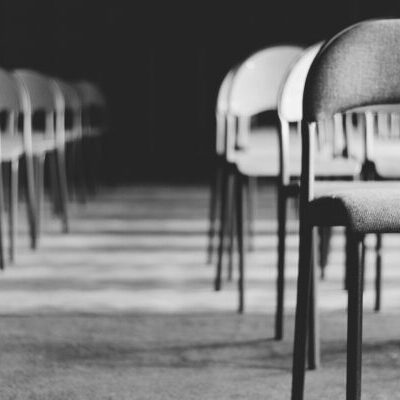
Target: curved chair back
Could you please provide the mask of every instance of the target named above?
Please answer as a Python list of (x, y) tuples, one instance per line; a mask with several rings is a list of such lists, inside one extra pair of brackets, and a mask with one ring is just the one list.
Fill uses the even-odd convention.
[(56, 130), (63, 133), (65, 136), (66, 124), (66, 111), (71, 113), (72, 124), (71, 129), (76, 131), (79, 136), (81, 135), (81, 130), (82, 106), (81, 99), (76, 89), (71, 85), (59, 79), (52, 79), (51, 81), (55, 96), (57, 109), (56, 124)]
[(88, 81), (80, 81), (74, 85), (80, 97), (82, 106), (82, 120), (84, 128), (89, 130), (89, 133), (100, 134), (106, 127), (106, 115), (107, 105), (105, 97), (99, 88), (94, 84)]
[(284, 79), (283, 84), (280, 89), (280, 92), (278, 96), (278, 111), (280, 119), (287, 122), (299, 122), (302, 120), (303, 106), (303, 95), (306, 79), (311, 65), (321, 48), (323, 43), (321, 42), (307, 48), (300, 56), (292, 66)]
[(19, 83), (21, 96), (22, 96), (25, 119), (24, 117), (24, 130), (27, 135), (32, 134), (32, 122), (33, 116), (37, 113), (44, 112), (45, 118), (43, 130), (46, 135), (52, 136), (56, 133), (54, 132), (55, 124), (55, 114), (57, 107), (56, 100), (50, 80), (45, 76), (35, 71), (29, 70), (14, 70), (14, 76)]
[(18, 84), (12, 75), (4, 70), (0, 68), (0, 112), (6, 112), (8, 117), (7, 118), (7, 124), (4, 131), (11, 135), (15, 133), (17, 126), (17, 122), (18, 114), (23, 111), (22, 101), (19, 89)]
[(310, 69), (306, 82), (303, 99), (303, 113), (302, 136), (303, 145), (302, 168), (302, 198), (307, 200), (313, 197), (313, 182), (314, 178), (313, 161), (313, 153), (315, 138), (316, 122), (332, 118), (335, 114), (355, 111), (365, 116), (365, 153), (368, 160), (368, 144), (372, 135), (373, 127), (372, 109), (394, 111), (398, 113), (400, 109), (400, 49), (397, 41), (400, 36), (400, 20), (373, 20), (356, 24), (340, 33), (327, 42), (315, 59)]
[(229, 112), (239, 117), (249, 117), (264, 111), (271, 110), (275, 110), (277, 106), (278, 95), (280, 87), (289, 67), (302, 52), (302, 48), (297, 46), (279, 46), (269, 47), (253, 54), (240, 65), (235, 74), (232, 84), (229, 101)]
[(229, 95), (234, 74), (235, 69), (231, 69), (224, 78), (218, 92), (217, 100), (216, 105), (216, 151), (217, 155), (223, 155), (225, 150), (226, 117), (228, 112), (229, 106)]

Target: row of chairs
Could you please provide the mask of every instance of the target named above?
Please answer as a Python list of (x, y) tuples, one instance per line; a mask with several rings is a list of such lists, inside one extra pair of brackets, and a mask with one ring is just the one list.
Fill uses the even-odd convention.
[[(4, 268), (5, 263), (4, 238), (4, 211), (8, 208), (8, 227), (9, 261), (15, 261), (18, 205), (19, 165), (22, 160), (22, 179), (27, 209), (30, 245), (33, 250), (37, 247), (41, 226), (42, 212), (44, 201), (45, 187), (50, 186), (53, 212), (60, 218), (63, 232), (69, 232), (68, 201), (73, 196), (85, 202), (88, 190), (93, 186), (94, 172), (96, 168), (100, 138), (106, 126), (104, 117), (106, 108), (105, 98), (96, 85), (86, 81), (69, 84), (59, 79), (48, 77), (32, 70), (17, 70), (10, 72), (0, 69), (0, 116), (1, 120), (0, 151), (0, 165), (3, 177), (0, 181), (0, 267)], [(45, 185), (45, 178), (49, 181), (49, 185)], [(8, 201), (4, 202), (6, 193)]]
[[(318, 43), (306, 49), (295, 46), (274, 46), (255, 53), (228, 73), (221, 86), (217, 102), (216, 178), (213, 187), (210, 206), (209, 258), (212, 259), (215, 233), (219, 230), (218, 256), (216, 268), (215, 289), (221, 289), (223, 260), (226, 238), (230, 236), (228, 270), (232, 272), (233, 237), (237, 236), (239, 280), (239, 312), (244, 311), (244, 277), (245, 257), (243, 188), (247, 186), (248, 204), (251, 204), (251, 180), (262, 177), (273, 178), (277, 186), (278, 212), (278, 260), (275, 338), (279, 340), (283, 337), (285, 247), (288, 198), (299, 199), (300, 242), (292, 394), (292, 399), (303, 400), (307, 337), (309, 367), (314, 370), (319, 364), (318, 333), (316, 329), (315, 290), (315, 236), (319, 230), (322, 268), (326, 265), (329, 233), (332, 226), (343, 226), (346, 233), (345, 287), (348, 291), (347, 399), (361, 399), (361, 365), (363, 272), (365, 267), (365, 234), (376, 234), (376, 291), (375, 310), (380, 310), (381, 259), (382, 233), (400, 232), (400, 169), (397, 165), (400, 134), (400, 53), (398, 48), (400, 20), (376, 20), (355, 24), (324, 43)], [(259, 132), (252, 127), (254, 116), (264, 111), (275, 111), (278, 116), (277, 126)], [(250, 228), (253, 210), (249, 207), (248, 217)]]

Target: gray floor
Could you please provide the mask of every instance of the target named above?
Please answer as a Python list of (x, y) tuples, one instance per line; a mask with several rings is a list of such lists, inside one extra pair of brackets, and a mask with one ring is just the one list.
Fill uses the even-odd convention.
[[(96, 199), (85, 207), (74, 205), (71, 210), (71, 235), (60, 235), (58, 222), (47, 217), (39, 250), (33, 254), (26, 246), (24, 214), (21, 208), (18, 260), (3, 273), (0, 280), (0, 399), (159, 399), (289, 399), (297, 250), (296, 222), (293, 208), (288, 247), (286, 340), (280, 343), (272, 342), (276, 251), (274, 193), (264, 188), (260, 192), (255, 251), (247, 256), (247, 314), (239, 317), (235, 312), (237, 300), (236, 283), (227, 281), (219, 294), (212, 291), (213, 267), (205, 264), (206, 222), (208, 193), (206, 187), (148, 186), (103, 190)], [(373, 252), (369, 250), (365, 297), (364, 399), (399, 399), (400, 270), (398, 266), (400, 236), (393, 235), (384, 237), (384, 285), (382, 314), (373, 314)], [(345, 321), (346, 294), (342, 289), (343, 271), (343, 238), (339, 230), (333, 237), (333, 248), (326, 280), (319, 285), (324, 369), (307, 374), (307, 399), (344, 399)], [(368, 241), (371, 248), (375, 240), (372, 236)]]

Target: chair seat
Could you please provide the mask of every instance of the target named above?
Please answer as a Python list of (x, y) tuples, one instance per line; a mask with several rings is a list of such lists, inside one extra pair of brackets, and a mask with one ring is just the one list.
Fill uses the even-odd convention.
[(400, 183), (394, 182), (362, 182), (359, 181), (355, 182), (316, 182), (315, 191), (316, 195), (309, 205), (309, 213), (310, 219), (313, 225), (348, 226), (353, 232), (360, 233), (391, 233), (400, 232)]
[(81, 138), (80, 132), (76, 129), (72, 129), (74, 130), (66, 130), (65, 133), (65, 140), (66, 142), (70, 142), (78, 140)]
[[(240, 173), (246, 176), (257, 177), (277, 177), (279, 173), (279, 156), (278, 151), (273, 151), (262, 154), (254, 154), (246, 152), (236, 157), (236, 164)], [(352, 159), (334, 159), (322, 156), (316, 157), (315, 166), (316, 176), (319, 178), (343, 178), (356, 176), (360, 171), (360, 164), (356, 161)], [(301, 172), (301, 157), (295, 154), (290, 160), (289, 169), (291, 177), (298, 178)]]
[(56, 143), (54, 137), (55, 136), (46, 135), (42, 133), (40, 133), (36, 132), (32, 134), (32, 150), (34, 154), (41, 154), (54, 150), (56, 147)]
[(24, 154), (24, 147), (22, 137), (18, 135), (12, 136), (7, 136), (5, 135), (1, 137), (1, 161), (10, 161), (18, 158)]

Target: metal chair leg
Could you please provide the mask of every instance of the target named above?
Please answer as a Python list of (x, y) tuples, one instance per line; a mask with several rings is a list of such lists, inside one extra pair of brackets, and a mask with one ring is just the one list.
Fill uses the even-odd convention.
[(278, 254), (277, 277), (277, 293), (275, 321), (275, 340), (282, 340), (284, 332), (284, 295), (285, 261), (286, 239), (287, 206), (287, 197), (283, 190), (283, 187), (278, 187), (278, 194), (277, 210), (278, 214)]
[(253, 252), (254, 248), (254, 239), (255, 233), (254, 235), (255, 230), (254, 225), (255, 225), (257, 202), (257, 191), (258, 193), (257, 184), (257, 177), (249, 177), (247, 180), (247, 215), (248, 237), (247, 241), (248, 243), (248, 250)]
[(60, 202), (62, 225), (62, 230), (65, 234), (69, 232), (68, 206), (68, 186), (66, 173), (65, 152), (64, 148), (57, 148), (56, 152), (57, 160), (57, 171), (59, 186), (60, 193), (59, 198), (60, 196)]
[(244, 273), (244, 265), (245, 261), (244, 248), (243, 218), (243, 176), (237, 173), (235, 181), (235, 191), (236, 227), (237, 241), (239, 260), (239, 276), (238, 283), (239, 299), (238, 312), (243, 314), (244, 310), (244, 282), (245, 278)]
[(294, 349), (293, 356), (292, 387), (291, 400), (303, 400), (304, 394), (305, 365), (306, 357), (307, 327), (308, 329), (310, 299), (312, 272), (312, 227), (306, 223), (305, 216), (301, 216), (300, 223), (299, 266), (299, 270), (297, 286), (297, 301), (295, 323)]
[(221, 183), (220, 206), (220, 212), (219, 219), (220, 217), (219, 232), (218, 257), (217, 262), (216, 275), (214, 285), (215, 290), (218, 291), (221, 289), (222, 271), (223, 257), (225, 241), (226, 225), (226, 202), (227, 198), (228, 182), (229, 174), (226, 166), (224, 166), (221, 172)]
[(363, 271), (360, 264), (359, 249), (360, 237), (353, 233), (350, 237), (350, 242), (349, 246), (350, 250), (351, 266), (348, 271), (348, 315), (347, 338), (347, 373), (346, 396), (347, 400), (361, 400), (361, 379), (362, 357), (362, 323), (363, 301)]
[(219, 189), (221, 178), (221, 167), (217, 166), (212, 184), (210, 186), (210, 193), (209, 216), (208, 244), (207, 251), (207, 264), (211, 264), (214, 252), (214, 244), (215, 236), (217, 228), (217, 210), (219, 201), (218, 197), (220, 193), (220, 187)]
[(332, 232), (332, 228), (330, 227), (318, 227), (320, 241), (319, 242), (320, 264), (321, 279), (323, 280), (325, 277), (326, 265), (327, 267), (330, 250), (330, 244)]
[(39, 236), (41, 232), (42, 219), (43, 209), (44, 183), (44, 170), (45, 154), (40, 154), (35, 157), (36, 169), (35, 167), (36, 179), (36, 218), (37, 236)]
[(10, 175), (9, 206), (9, 256), (10, 262), (15, 262), (16, 231), (18, 214), (18, 178), (19, 160), (15, 159), (10, 162)]
[(231, 184), (229, 195), (230, 199), (229, 208), (229, 249), (228, 264), (227, 277), (228, 281), (232, 281), (233, 277), (233, 265), (234, 257), (235, 243), (236, 221), (235, 212), (236, 214), (235, 206), (236, 208), (235, 195), (235, 188), (236, 182), (234, 180), (238, 178), (233, 177), (232, 186)]
[[(0, 270), (4, 270), (5, 266), (4, 247), (4, 196), (3, 179), (0, 179)], [(0, 178), (2, 178), (2, 165), (0, 162)]]
[(374, 311), (378, 312), (381, 308), (381, 297), (382, 275), (382, 250), (381, 252), (382, 246), (382, 235), (377, 233), (376, 238), (376, 265), (375, 288), (375, 300)]
[(33, 250), (37, 248), (37, 237), (38, 233), (37, 220), (37, 205), (35, 199), (35, 180), (34, 161), (32, 155), (26, 154), (24, 158), (25, 162), (26, 182), (25, 188), (26, 192), (26, 201), (28, 218), (30, 238), (30, 246)]
[(308, 370), (314, 370), (320, 367), (320, 351), (319, 328), (319, 320), (317, 312), (317, 297), (316, 292), (317, 288), (316, 267), (318, 258), (317, 243), (317, 231), (314, 227), (313, 232), (311, 270), (311, 284), (309, 300), (309, 309), (308, 330), (307, 343), (308, 365)]

